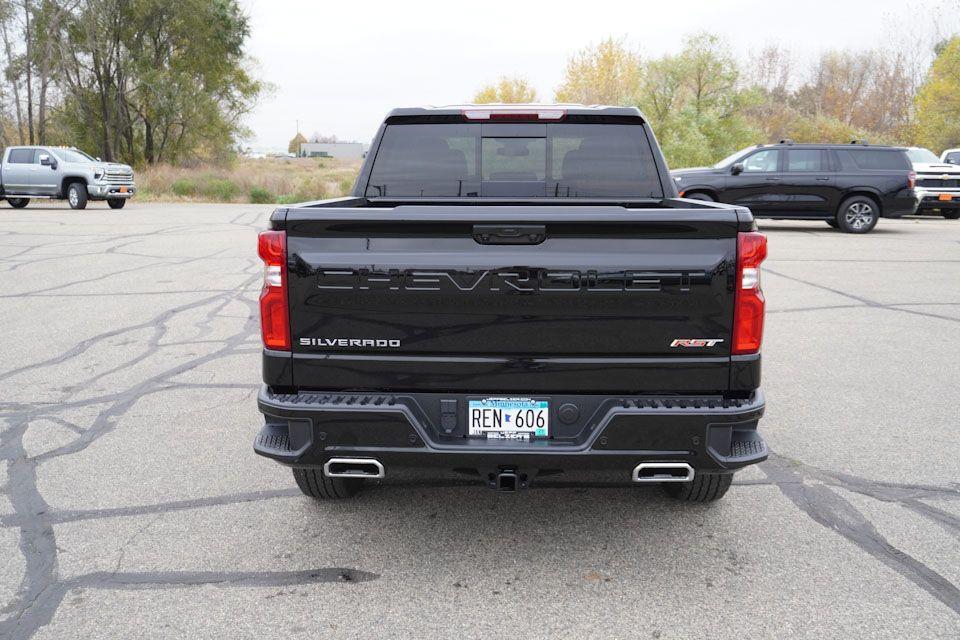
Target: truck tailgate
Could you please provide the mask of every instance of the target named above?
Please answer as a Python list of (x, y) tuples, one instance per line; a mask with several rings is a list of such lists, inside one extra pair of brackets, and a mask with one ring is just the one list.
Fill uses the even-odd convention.
[(293, 384), (299, 388), (463, 391), (473, 393), (602, 392), (721, 392), (730, 387), (730, 344), (738, 221), (736, 211), (709, 209), (634, 209), (611, 205), (557, 206), (405, 205), (396, 207), (353, 209), (303, 207), (289, 210), (286, 217)]

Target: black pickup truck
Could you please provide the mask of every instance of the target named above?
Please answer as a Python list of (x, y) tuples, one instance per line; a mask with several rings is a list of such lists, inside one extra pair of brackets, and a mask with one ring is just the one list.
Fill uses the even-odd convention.
[(261, 307), (264, 382), (257, 401), (266, 421), (255, 441), (256, 452), (290, 466), (303, 493), (319, 499), (347, 498), (367, 483), (409, 470), (462, 473), (498, 490), (515, 492), (549, 476), (661, 484), (670, 495), (693, 502), (723, 497), (735, 470), (765, 459), (768, 451), (756, 427), (765, 407), (760, 387), (760, 346), (765, 312), (758, 271), (767, 246), (747, 208), (679, 198), (653, 133), (640, 112), (633, 108), (522, 105), (509, 107), (454, 107), (393, 110), (380, 128), (350, 197), (277, 209), (259, 240), (259, 253), (266, 265)]

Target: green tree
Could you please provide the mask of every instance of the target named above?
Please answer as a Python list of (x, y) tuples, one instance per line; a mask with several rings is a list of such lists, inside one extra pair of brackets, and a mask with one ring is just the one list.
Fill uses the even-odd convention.
[(56, 114), (71, 143), (83, 146), (110, 160), (122, 157), (130, 161), (175, 162), (192, 159), (221, 160), (231, 156), (239, 138), (245, 133), (240, 121), (264, 90), (264, 85), (250, 75), (243, 47), (249, 34), (248, 21), (235, 0), (179, 0), (176, 4), (165, 0), (88, 0), (74, 4), (54, 36), (60, 44), (55, 79), (64, 98)]
[(738, 87), (739, 70), (735, 60), (724, 42), (715, 35), (702, 33), (687, 37), (680, 53), (647, 61), (644, 65), (641, 84), (633, 99), (651, 122), (670, 166), (679, 167), (711, 164), (739, 148), (755, 143), (760, 133), (743, 114), (755, 98), (754, 94)]
[(628, 49), (622, 40), (607, 38), (594, 47), (588, 47), (578, 52), (568, 60), (563, 82), (556, 91), (555, 97), (558, 102), (619, 105), (626, 104), (638, 94), (643, 74), (642, 60), (638, 54)]
[(496, 83), (483, 86), (474, 96), (472, 102), (476, 104), (505, 103), (526, 103), (537, 102), (537, 92), (526, 79), (516, 76), (509, 77), (503, 76)]
[(916, 117), (915, 132), (917, 143), (939, 151), (951, 147), (960, 146), (960, 37), (955, 37), (939, 48), (939, 52), (916, 96)]

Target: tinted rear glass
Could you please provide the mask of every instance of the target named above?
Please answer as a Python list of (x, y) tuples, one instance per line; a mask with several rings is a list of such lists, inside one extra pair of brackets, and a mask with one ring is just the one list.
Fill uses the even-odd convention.
[(837, 152), (845, 168), (850, 167), (865, 170), (912, 170), (912, 164), (904, 151), (900, 150), (868, 149), (839, 149)]
[(663, 196), (651, 148), (641, 125), (557, 123), (539, 126), (502, 124), (471, 124), (392, 124), (387, 126), (372, 169), (366, 192), (369, 197), (565, 197), (574, 198), (609, 197), (659, 198)]

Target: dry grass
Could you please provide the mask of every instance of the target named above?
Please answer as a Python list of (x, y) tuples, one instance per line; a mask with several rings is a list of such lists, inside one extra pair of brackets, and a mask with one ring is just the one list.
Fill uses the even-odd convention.
[(211, 166), (181, 167), (156, 165), (137, 172), (138, 198), (157, 201), (233, 202), (277, 203), (281, 204), (337, 197), (349, 193), (360, 167), (360, 161), (341, 161), (333, 159), (301, 158), (268, 158), (264, 159), (240, 159), (230, 167)]

